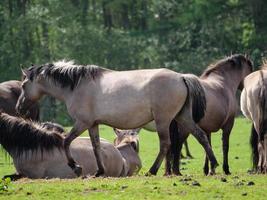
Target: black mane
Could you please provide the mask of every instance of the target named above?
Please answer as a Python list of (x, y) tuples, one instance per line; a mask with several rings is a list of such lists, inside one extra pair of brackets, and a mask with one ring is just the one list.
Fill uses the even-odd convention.
[(233, 67), (240, 69), (241, 69), (242, 65), (242, 62), (246, 62), (251, 68), (251, 73), (253, 70), (253, 68), (252, 61), (246, 56), (239, 54), (234, 54), (234, 55), (227, 57), (224, 59), (220, 60), (216, 63), (215, 64), (211, 64), (202, 74), (201, 77), (205, 77), (212, 73), (213, 72), (220, 70), (227, 66), (230, 63), (232, 66)]
[(5, 113), (0, 113), (0, 143), (7, 152), (11, 153), (16, 156), (20, 156), (27, 151), (36, 152), (34, 151), (41, 150), (42, 153), (45, 150), (49, 151), (55, 148), (63, 148), (63, 137), (59, 133), (46, 130), (40, 126), (36, 123), (17, 117), (11, 116)]
[(88, 78), (89, 80), (93, 80), (98, 77), (101, 76), (104, 69), (94, 65), (85, 65), (87, 66), (80, 65), (76, 65), (71, 61), (68, 62), (64, 61), (60, 61), (52, 64), (47, 64), (40, 66), (33, 66), (28, 69), (30, 72), (30, 80), (33, 80), (38, 74), (43, 73), (45, 78), (49, 78), (51, 80), (56, 84), (58, 84), (63, 88), (69, 87), (72, 90), (78, 85), (83, 78)]

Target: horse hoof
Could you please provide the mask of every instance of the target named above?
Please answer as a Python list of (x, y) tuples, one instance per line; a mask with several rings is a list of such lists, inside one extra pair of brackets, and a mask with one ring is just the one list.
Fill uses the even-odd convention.
[(98, 177), (103, 176), (104, 178), (104, 171), (100, 170), (99, 170), (95, 173), (94, 177)]
[(206, 177), (209, 173), (209, 168), (204, 168), (203, 170), (205, 176), (206, 174)]
[(179, 170), (178, 172), (174, 172), (174, 175), (178, 176), (182, 176), (182, 174)]
[(187, 157), (185, 158), (189, 159), (193, 159), (195, 158), (191, 155), (187, 155)]
[(73, 168), (74, 173), (78, 176), (76, 177), (80, 177), (82, 173), (82, 167), (78, 165), (75, 165), (74, 170)]
[(231, 175), (231, 173), (228, 169), (228, 171), (225, 171), (225, 175)]
[(145, 175), (145, 176), (150, 177), (156, 175), (151, 173), (152, 172), (147, 172)]
[(210, 172), (209, 170), (208, 176), (212, 176), (216, 175), (216, 174), (215, 170), (211, 170)]

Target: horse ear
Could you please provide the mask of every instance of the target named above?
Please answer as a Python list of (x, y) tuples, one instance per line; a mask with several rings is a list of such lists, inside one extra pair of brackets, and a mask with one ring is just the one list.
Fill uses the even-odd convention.
[(30, 77), (30, 71), (26, 69), (23, 69), (21, 68), (22, 75), (29, 79)]
[(113, 128), (113, 130), (117, 136), (121, 136), (122, 135), (120, 130), (119, 129)]
[(138, 128), (134, 129), (134, 133), (135, 131), (137, 136), (138, 135), (141, 129), (142, 128)]

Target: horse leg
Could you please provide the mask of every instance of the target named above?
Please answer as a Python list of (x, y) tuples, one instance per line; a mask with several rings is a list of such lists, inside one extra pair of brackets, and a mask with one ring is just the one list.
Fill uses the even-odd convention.
[(266, 175), (267, 171), (267, 134), (265, 134), (264, 139), (264, 158), (263, 171)]
[(230, 175), (231, 174), (229, 170), (228, 158), (229, 146), (229, 140), (230, 134), (234, 124), (234, 117), (232, 118), (230, 118), (228, 122), (227, 122), (223, 128), (222, 138), (223, 156), (223, 169), (226, 175)]
[(219, 165), (214, 154), (210, 144), (207, 136), (205, 132), (196, 124), (195, 124), (191, 132), (192, 132), (193, 135), (203, 147), (205, 150), (209, 160), (210, 160), (211, 165), (211, 169), (210, 174), (211, 175), (215, 174), (215, 170), (218, 165)]
[[(209, 161), (208, 156), (209, 155), (205, 154), (205, 161), (203, 171), (205, 175), (208, 175), (209, 173)], [(212, 146), (211, 143), (211, 133), (207, 133), (207, 136), (210, 146)]]
[(183, 132), (181, 136), (181, 133), (180, 133), (176, 149), (176, 151), (173, 156), (173, 164), (172, 169), (174, 174), (177, 175), (182, 175), (180, 171), (180, 164), (181, 156), (182, 146), (184, 142), (187, 138), (189, 134), (188, 132)]
[(65, 138), (63, 142), (63, 144), (65, 152), (66, 157), (68, 161), (68, 165), (74, 172), (78, 177), (82, 174), (82, 167), (76, 164), (76, 163), (72, 157), (70, 151), (69, 147), (70, 147), (71, 142), (83, 132), (86, 128), (85, 124), (83, 124), (76, 122), (75, 124), (69, 133)]
[(157, 128), (158, 136), (159, 136), (160, 148), (159, 152), (156, 159), (153, 164), (149, 171), (149, 174), (156, 175), (157, 172), (164, 158), (169, 150), (171, 144), (170, 140), (169, 129), (169, 123), (164, 123), (166, 124), (160, 123), (155, 120)]
[(257, 169), (258, 173), (262, 173), (263, 167), (262, 169), (263, 157), (263, 148), (262, 141), (260, 141), (259, 140), (258, 145), (259, 159)]
[(103, 175), (104, 175), (105, 171), (104, 168), (103, 161), (101, 153), (100, 145), (99, 130), (98, 125), (96, 125), (94, 126), (88, 130), (89, 132), (90, 137), (92, 144), (95, 156), (97, 163), (98, 169), (95, 175), (97, 177)]
[(166, 155), (165, 170), (164, 176), (168, 176), (172, 174), (172, 172), (171, 168), (172, 164), (171, 165), (173, 158), (172, 152), (170, 147)]
[(1, 179), (4, 180), (7, 178), (10, 178), (11, 181), (15, 181), (19, 179), (24, 177), (24, 176), (20, 174), (14, 173), (15, 174), (6, 175)]
[(191, 153), (190, 152), (187, 140), (187, 138), (184, 143), (185, 148), (186, 152), (186, 156), (187, 158), (191, 158), (192, 160), (193, 157)]
[[(183, 143), (180, 138), (180, 133), (178, 129), (178, 125), (176, 121), (174, 120), (173, 119), (171, 123), (169, 129), (171, 142), (171, 146), (167, 154), (166, 158), (165, 175), (169, 175), (173, 173), (172, 172), (177, 175), (181, 175), (180, 171), (179, 170), (179, 163), (182, 146)], [(171, 170), (173, 169), (174, 171)]]

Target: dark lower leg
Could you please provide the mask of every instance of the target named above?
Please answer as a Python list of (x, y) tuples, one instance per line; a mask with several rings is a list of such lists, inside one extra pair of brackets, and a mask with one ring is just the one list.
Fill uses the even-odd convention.
[(172, 159), (173, 156), (171, 152), (171, 149), (169, 149), (166, 156), (165, 170), (165, 174), (163, 175), (167, 176), (172, 174), (171, 165), (172, 167), (171, 161), (172, 163), (173, 157)]
[(98, 170), (95, 175), (95, 176), (99, 176), (104, 175), (105, 171), (102, 157), (101, 153), (100, 144), (100, 140), (99, 136), (98, 125), (97, 125), (90, 129), (89, 128), (89, 133), (91, 140), (95, 156), (98, 168)]
[(223, 132), (222, 138), (223, 142), (222, 140), (223, 144), (223, 171), (224, 171), (226, 175), (230, 175), (231, 174), (229, 170), (228, 158), (229, 146), (229, 133)]
[(82, 168), (78, 165), (76, 163), (72, 157), (71, 153), (70, 152), (70, 148), (69, 148), (72, 141), (77, 137), (78, 137), (83, 130), (77, 129), (74, 127), (73, 127), (69, 134), (66, 137), (63, 142), (64, 149), (66, 157), (67, 158), (69, 167), (71, 167), (71, 168), (78, 177), (82, 174)]
[(187, 140), (185, 140), (184, 144), (186, 152), (186, 157), (189, 158), (193, 158), (193, 157), (190, 152)]
[(213, 151), (209, 143), (209, 141), (205, 132), (197, 126), (196, 126), (193, 132), (192, 133), (194, 136), (203, 147), (205, 150), (209, 160), (210, 160), (211, 164), (211, 173), (215, 173), (215, 169), (218, 165), (218, 163)]
[(169, 132), (167, 128), (165, 131), (160, 131), (158, 132), (159, 136), (160, 144), (160, 150), (157, 156), (157, 157), (149, 171), (150, 174), (155, 175), (156, 175), (159, 168), (165, 156), (166, 156), (171, 144), (170, 139)]
[[(207, 154), (205, 154), (205, 161), (203, 170), (205, 175), (208, 175), (209, 173), (209, 160)], [(210, 133), (207, 133), (208, 140), (210, 145), (211, 145), (211, 137)]]
[(183, 142), (182, 139), (180, 139), (177, 146), (177, 150), (176, 152), (173, 156), (173, 164), (172, 169), (174, 174), (177, 175), (182, 175), (180, 171), (180, 162), (181, 156), (182, 146)]

